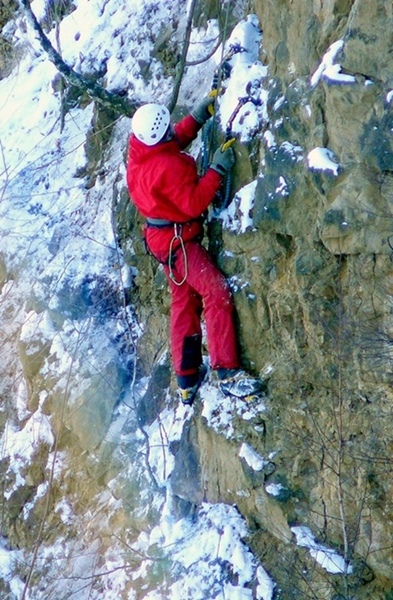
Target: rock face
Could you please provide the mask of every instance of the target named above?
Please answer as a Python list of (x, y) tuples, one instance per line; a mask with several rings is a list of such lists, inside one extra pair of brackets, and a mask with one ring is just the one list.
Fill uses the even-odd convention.
[[(285, 547), (291, 536), (290, 525), (307, 522), (320, 539), (328, 540), (357, 566), (345, 585), (315, 578), (312, 585), (318, 598), (333, 598), (335, 587), (358, 598), (381, 597), (392, 589), (393, 556), (390, 546), (392, 531), (390, 456), (393, 438), (389, 414), (393, 398), (391, 387), (391, 259), (393, 150), (391, 90), (393, 73), (392, 38), (393, 13), (391, 1), (298, 1), (254, 2), (263, 31), (261, 58), (268, 67), (268, 127), (252, 141), (259, 154), (252, 227), (243, 232), (214, 229), (211, 242), (222, 270), (229, 276), (248, 283), (234, 292), (244, 364), (258, 373), (270, 362), (274, 369), (269, 381), (268, 413), (263, 434), (239, 421), (231, 443), (211, 433), (199, 416), (186, 427), (173, 474), (175, 493), (189, 501), (235, 502), (254, 528), (255, 545), (282, 589), (284, 599), (307, 593), (307, 577), (295, 576), (290, 585), (279, 578), (295, 559)], [(247, 478), (233, 443), (249, 437), (254, 448), (264, 454), (276, 451), (275, 472), (256, 481)], [(263, 481), (281, 481), (286, 494), (275, 501), (265, 493)], [(238, 171), (237, 188), (250, 182), (250, 167)], [(330, 158), (328, 167), (313, 159), (317, 152)], [(236, 497), (236, 491), (247, 489), (247, 499)], [(238, 151), (247, 164), (243, 148)]]
[[(233, 287), (243, 365), (268, 381), (268, 394), (263, 406), (233, 407), (230, 429), (224, 422), (219, 399), (213, 411), (210, 402), (217, 392), (210, 377), (192, 414), (170, 438), (166, 411), (177, 404), (168, 345), (169, 296), (162, 269), (145, 253), (140, 230), (142, 221), (129, 202), (122, 176), (106, 172), (101, 148), (121, 149), (117, 160), (124, 162), (129, 122), (107, 134), (94, 153), (95, 133), (89, 137), (87, 202), (90, 209), (111, 192), (117, 240), (133, 279), (129, 286), (103, 274), (95, 278), (62, 279), (55, 302), (32, 296), (23, 307), (30, 327), (21, 324), (11, 291), (18, 297), (17, 275), (4, 252), (0, 253), (1, 312), (12, 334), (3, 345), (9, 358), (2, 382), (3, 406), (0, 416), (3, 444), (15, 434), (14, 427), (34, 429), (33, 416), (39, 414), (41, 427), (28, 464), (18, 473), (12, 466), (18, 454), (3, 452), (0, 463), (4, 492), (2, 533), (14, 551), (60, 539), (57, 558), (63, 560), (61, 543), (71, 540), (75, 554), (85, 552), (95, 557), (87, 567), (93, 573), (106, 553), (121, 553), (138, 574), (117, 598), (145, 598), (164, 571), (159, 565), (146, 586), (132, 544), (159, 521), (165, 487), (170, 485), (176, 516), (191, 515), (202, 502), (234, 504), (248, 524), (248, 545), (276, 583), (275, 598), (382, 599), (393, 598), (392, 412), (393, 258), (393, 8), (391, 0), (254, 0), (251, 12), (257, 15), (263, 34), (259, 58), (268, 71), (262, 82), (267, 100), (263, 128), (244, 143), (236, 142), (237, 163), (233, 183), (234, 193), (253, 183), (255, 192), (248, 226), (236, 229), (220, 219), (210, 221), (205, 240)], [(293, 527), (307, 526), (318, 541), (339, 552), (346, 568), (329, 572), (316, 561), (316, 548), (295, 543)], [(50, 554), (30, 567), (18, 567), (21, 579), (33, 586), (39, 599), (39, 578), (50, 570)], [(164, 473), (155, 468), (155, 447), (150, 428), (158, 421), (165, 454)], [(198, 26), (217, 17), (215, 3), (206, 0), (197, 10)], [(229, 23), (247, 16), (250, 2), (235, 1)], [(239, 194), (230, 205), (231, 215), (244, 218)], [(104, 259), (118, 270), (117, 255), (111, 247)], [(66, 558), (61, 573), (70, 580), (76, 575)], [(58, 245), (48, 241), (49, 253), (56, 255), (63, 242), (60, 234)], [(45, 591), (49, 600), (59, 595), (53, 583)], [(14, 396), (24, 399), (25, 413), (15, 406)], [(5, 577), (0, 590), (12, 594)], [(67, 516), (71, 504), (79, 520)], [(92, 329), (96, 335), (94, 344), (88, 341)], [(55, 470), (61, 457), (64, 471)], [(128, 389), (135, 388), (131, 405)]]

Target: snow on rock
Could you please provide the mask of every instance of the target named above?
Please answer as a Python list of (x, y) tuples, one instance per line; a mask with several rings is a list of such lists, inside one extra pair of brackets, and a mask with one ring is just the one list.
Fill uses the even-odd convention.
[(335, 175), (337, 175), (339, 171), (340, 165), (335, 162), (334, 158), (334, 153), (330, 150), (326, 148), (317, 147), (310, 151), (307, 157), (309, 168), (313, 170), (318, 170), (331, 172)]
[(248, 443), (242, 443), (239, 453), (239, 457), (244, 459), (251, 468), (256, 471), (261, 471), (269, 462), (269, 461), (260, 456)]
[(15, 402), (17, 410), (18, 417), (20, 421), (22, 421), (31, 415), (30, 410), (29, 412), (27, 404), (28, 398), (28, 390), (26, 382), (24, 378), (22, 378), (18, 386)]
[(59, 514), (62, 522), (65, 524), (70, 525), (74, 522), (75, 517), (73, 509), (69, 502), (67, 498), (62, 498), (55, 507), (55, 512)]
[(232, 418), (236, 415), (245, 420), (251, 420), (267, 410), (264, 401), (259, 399), (253, 402), (246, 402), (240, 399), (229, 398), (223, 395), (218, 388), (217, 384), (207, 382), (201, 387), (200, 394), (203, 406), (202, 415), (207, 420), (207, 425), (215, 431), (224, 435), (228, 439), (234, 438), (235, 434), (235, 430)]
[(241, 141), (247, 141), (261, 129), (262, 120), (268, 121), (266, 104), (267, 102), (268, 92), (262, 88), (262, 81), (267, 75), (267, 69), (258, 59), (262, 35), (259, 25), (258, 19), (255, 15), (251, 15), (246, 19), (240, 22), (234, 29), (228, 41), (224, 52), (216, 51), (217, 63), (224, 57), (231, 45), (239, 45), (246, 51), (235, 53), (230, 62), (232, 68), (229, 80), (224, 82), (226, 89), (224, 94), (220, 97), (219, 106), (220, 119), (222, 128), (225, 132), (228, 122), (236, 108), (240, 98), (244, 98), (250, 95), (259, 105), (249, 102), (245, 103), (240, 109), (233, 123), (232, 128), (233, 133), (239, 135)]
[(35, 495), (32, 501), (26, 503), (23, 507), (23, 516), (25, 520), (28, 518), (37, 501), (45, 496), (49, 489), (49, 484), (46, 480), (44, 483), (39, 484)]
[[(202, 96), (208, 94), (211, 88), (213, 78), (213, 74), (219, 60), (216, 56), (217, 53), (208, 58), (215, 48), (220, 34), (218, 22), (214, 19), (208, 21), (205, 28), (194, 28), (191, 33), (191, 38), (187, 56), (187, 61), (191, 64), (188, 68), (189, 77), (184, 77), (179, 93), (179, 104), (189, 106), (193, 106), (199, 103)], [(194, 143), (189, 151), (196, 157), (200, 149), (199, 145)]]
[(9, 459), (9, 465), (5, 475), (13, 480), (13, 482), (10, 488), (5, 491), (4, 495), (6, 499), (9, 499), (14, 491), (25, 484), (26, 480), (25, 474), (25, 470), (32, 461), (35, 454), (44, 443), (50, 448), (54, 445), (54, 438), (48, 417), (43, 413), (40, 406), (28, 420), (22, 429), (12, 425), (10, 421), (6, 422), (5, 428), (0, 440), (0, 459)]
[(314, 73), (311, 79), (311, 87), (315, 87), (317, 85), (321, 78), (333, 83), (355, 83), (355, 77), (341, 73), (341, 65), (333, 63), (337, 56), (344, 46), (344, 40), (338, 40), (331, 45), (323, 57), (322, 61), (318, 68)]
[[(146, 600), (161, 598), (168, 600), (178, 600), (178, 598), (193, 598), (193, 600), (205, 600), (210, 597), (222, 600), (229, 598), (233, 600), (272, 600), (267, 591), (274, 588), (274, 584), (268, 576), (265, 570), (258, 566), (252, 554), (243, 541), (247, 533), (247, 528), (244, 520), (233, 506), (203, 503), (199, 508), (194, 519), (182, 519), (176, 522), (171, 515), (171, 509), (166, 506), (162, 512), (162, 521), (148, 536), (141, 534), (139, 541), (139, 551), (146, 553), (152, 544), (158, 545), (172, 562), (171, 572), (176, 575), (176, 580), (167, 590), (160, 593), (154, 592), (146, 596)], [(249, 586), (256, 577), (258, 581), (258, 589), (255, 597)], [(139, 575), (146, 575), (149, 569), (149, 562), (145, 561), (141, 567)], [(227, 567), (225, 576), (221, 570), (225, 563)], [(238, 580), (234, 585), (234, 576)], [(170, 495), (166, 503), (170, 503)]]
[(291, 531), (295, 534), (298, 545), (306, 548), (309, 550), (310, 554), (321, 566), (324, 569), (328, 572), (334, 574), (348, 574), (352, 573), (353, 569), (342, 556), (335, 551), (320, 544), (316, 541), (310, 529), (303, 526), (296, 526), (291, 528)]
[(284, 152), (290, 156), (293, 161), (298, 162), (302, 161), (303, 159), (303, 151), (302, 147), (296, 144), (294, 144), (288, 141), (284, 141), (281, 145), (280, 147)]
[[(115, 264), (123, 268), (111, 222), (112, 201), (118, 178), (124, 186), (124, 151), (129, 128), (128, 119), (120, 119), (115, 128), (105, 173), (89, 189), (84, 175), (88, 161), (85, 144), (94, 116), (93, 103), (83, 109), (77, 106), (68, 111), (60, 128), (61, 96), (54, 84), (56, 69), (47, 59), (30, 28), (20, 16), (14, 36), (30, 47), (12, 75), (0, 81), (0, 95), (7, 110), (7, 119), (0, 124), (2, 179), (0, 230), (6, 242), (2, 250), (8, 269), (23, 276), (19, 285), (4, 284), (2, 296), (9, 291), (16, 299), (28, 297), (33, 289), (36, 301), (47, 303), (48, 310), (23, 313), (20, 340), (27, 343), (38, 338), (51, 342), (50, 357), (40, 373), (56, 380), (55, 391), (66, 392), (72, 379), (69, 407), (81, 409), (77, 401), (95, 374), (101, 374), (106, 363), (117, 358), (112, 339), (125, 333), (112, 322), (106, 327), (89, 315), (63, 316), (54, 325), (50, 316), (71, 307), (70, 295), (78, 285), (90, 294), (94, 277), (102, 276), (119, 285)], [(194, 519), (174, 519), (168, 480), (174, 463), (169, 444), (180, 439), (183, 426), (193, 410), (180, 406), (166, 409), (146, 431), (149, 439), (149, 462), (160, 486), (167, 487), (167, 498), (159, 524), (150, 531), (141, 533), (135, 548), (147, 558), (130, 575), (130, 565), (124, 566), (124, 548), (114, 544), (100, 555), (98, 537), (90, 544), (67, 543), (59, 537), (51, 546), (40, 548), (41, 565), (57, 563), (63, 586), (48, 597), (45, 586), (56, 583), (52, 573), (41, 581), (42, 591), (35, 590), (36, 598), (77, 596), (81, 578), (98, 573), (98, 563), (108, 575), (100, 580), (106, 600), (119, 599), (129, 579), (145, 579), (159, 562), (148, 556), (153, 547), (172, 563), (170, 587), (161, 593), (160, 588), (146, 595), (146, 600), (189, 598), (204, 600), (210, 596), (218, 600), (247, 600), (254, 598), (251, 586), (257, 582), (256, 599), (272, 600), (275, 585), (244, 543), (247, 525), (233, 506), (203, 504)], [(64, 59), (76, 70), (85, 74), (101, 73), (109, 90), (124, 90), (139, 101), (168, 102), (172, 83), (154, 53), (154, 41), (178, 12), (178, 2), (149, 0), (74, 0), (75, 10), (62, 20), (58, 37)], [(251, 93), (254, 100), (243, 105), (233, 124), (233, 131), (244, 142), (260, 131), (262, 122), (267, 120), (267, 91), (262, 88), (268, 69), (258, 60), (262, 35), (256, 15), (251, 15), (236, 26), (224, 49), (220, 48), (214, 56), (216, 66), (231, 44), (239, 44), (244, 50), (231, 58), (232, 73), (219, 100), (219, 115), (223, 130), (240, 99)], [(42, 445), (51, 448), (54, 442), (51, 424), (42, 407), (46, 397), (43, 391), (38, 409), (32, 414), (28, 411), (26, 382), (18, 385), (18, 418), (27, 420), (21, 429), (7, 421), (0, 442), (1, 458), (10, 460), (6, 475), (12, 482), (5, 492), (5, 499), (26, 482), (25, 471)], [(209, 427), (228, 438), (235, 437), (234, 415), (249, 421), (267, 409), (262, 401), (251, 403), (226, 398), (209, 381), (201, 387), (202, 413)], [(239, 226), (242, 233), (252, 226), (252, 211), (256, 184), (255, 180), (240, 190), (227, 213), (228, 222), (235, 223), (235, 208), (240, 211)], [(110, 419), (109, 388), (115, 388), (111, 402), (117, 399), (117, 378), (109, 368), (98, 389), (90, 390), (94, 409)], [(0, 541), (0, 572), (16, 597), (20, 597), (23, 583), (15, 576), (17, 553), (8, 551)], [(214, 46), (219, 23), (210, 21), (207, 31), (194, 31), (189, 59), (198, 59)], [(66, 496), (59, 499), (54, 509), (63, 525), (73, 524), (76, 517)], [(120, 511), (121, 501), (114, 504), (110, 483), (98, 511), (100, 519)], [(66, 457), (52, 452), (47, 464), (55, 479), (60, 476)], [(260, 470), (263, 459), (244, 443), (240, 453), (254, 469)], [(23, 515), (27, 520), (37, 501), (47, 493), (48, 483), (38, 484), (35, 496), (24, 507)], [(340, 74), (339, 65), (333, 65), (336, 53), (326, 56), (319, 77)], [(32, 7), (39, 18), (44, 18), (47, 2), (34, 0)], [(285, 177), (278, 178), (276, 194), (284, 196), (288, 193)], [(182, 89), (184, 101), (190, 98), (194, 82), (190, 77)], [(60, 567), (68, 558), (73, 571), (66, 577)], [(148, 64), (149, 78), (144, 77), (143, 66)], [(102, 596), (91, 589), (91, 600)], [(55, 45), (55, 28), (48, 34)], [(137, 594), (130, 590), (127, 597), (132, 600)], [(93, 518), (89, 508), (85, 522)], [(211, 68), (209, 61), (200, 71)]]
[(275, 497), (280, 496), (281, 493), (285, 490), (284, 486), (280, 483), (270, 483), (265, 486), (265, 488), (266, 492), (270, 495)]
[(39, 22), (43, 20), (45, 18), (47, 7), (47, 1), (45, 0), (34, 0), (31, 4), (34, 13), (36, 17)]
[(15, 573), (18, 563), (22, 558), (22, 552), (15, 550), (9, 550), (7, 547), (5, 538), (0, 537), (0, 580), (7, 583), (9, 586), (14, 598), (21, 598), (25, 584)]
[[(142, 101), (149, 101), (153, 93), (158, 101), (165, 101), (170, 91), (171, 79), (165, 78), (162, 65), (157, 58), (152, 57), (154, 46), (153, 39), (159, 37), (162, 27), (169, 21), (177, 3), (172, 0), (160, 3), (149, 0), (110, 2), (102, 0), (93, 0), (89, 2), (79, 2), (75, 11), (62, 20), (60, 31), (60, 42), (63, 49), (63, 58), (77, 71), (87, 73), (94, 71), (105, 72), (107, 90), (125, 89)], [(142, 64), (149, 64), (149, 85), (142, 72)], [(108, 44), (108, 22), (113, 34)], [(155, 18), (151, 18), (153, 12)]]
[[(193, 409), (179, 405), (175, 409), (167, 407), (153, 424), (145, 429), (149, 439), (149, 462), (159, 485), (166, 487), (166, 500), (160, 512), (160, 521), (149, 534), (143, 532), (138, 538), (137, 551), (149, 556), (152, 548), (161, 548), (171, 563), (170, 569), (176, 581), (166, 590), (154, 590), (147, 595), (145, 600), (176, 600), (181, 597), (191, 597), (195, 600), (206, 600), (207, 595), (222, 600), (229, 598), (236, 600), (271, 600), (275, 585), (266, 572), (257, 562), (242, 540), (247, 534), (246, 523), (234, 507), (222, 504), (209, 505), (203, 502), (195, 518), (177, 519), (174, 515), (170, 476), (174, 461), (169, 449), (169, 443), (180, 439), (184, 423), (193, 413)], [(203, 401), (203, 415), (208, 420), (208, 425), (218, 429), (229, 438), (234, 432), (232, 421), (234, 412), (246, 419), (256, 416), (261, 407), (252, 406), (242, 401), (234, 401), (222, 396), (217, 387), (207, 382), (200, 388)], [(240, 453), (256, 469), (263, 468), (265, 461), (249, 446), (243, 444)], [(148, 578), (153, 564), (148, 558), (132, 576), (135, 581)], [(258, 584), (255, 596), (249, 586), (257, 578)], [(223, 574), (223, 564), (227, 573), (228, 581)], [(234, 576), (237, 580), (236, 585), (232, 582)], [(218, 411), (217, 403), (222, 403)]]
[(231, 231), (242, 233), (253, 227), (252, 212), (254, 204), (257, 181), (256, 179), (239, 190), (235, 195), (228, 207), (222, 211), (219, 215), (223, 222), (223, 227)]
[(265, 140), (267, 148), (270, 149), (275, 149), (277, 145), (276, 142), (274, 135), (271, 130), (266, 130), (263, 135), (263, 139)]
[(257, 570), (258, 583), (257, 592), (259, 600), (272, 600), (273, 598), (274, 590), (276, 586), (275, 584), (266, 571), (261, 565)]
[(34, 311), (32, 311), (27, 315), (21, 330), (20, 341), (26, 343), (32, 340), (37, 340), (37, 337), (46, 340), (52, 340), (55, 333), (55, 328), (48, 311), (46, 311), (42, 314), (38, 314)]
[(174, 455), (169, 449), (170, 443), (180, 440), (185, 421), (192, 413), (192, 409), (179, 403), (175, 408), (166, 407), (161, 413), (159, 417), (150, 426), (145, 428), (149, 441), (149, 463), (153, 471), (159, 485), (164, 485), (174, 467)]
[(278, 185), (275, 191), (275, 194), (281, 196), (288, 196), (289, 192), (288, 191), (288, 185), (284, 177), (280, 176), (278, 181)]

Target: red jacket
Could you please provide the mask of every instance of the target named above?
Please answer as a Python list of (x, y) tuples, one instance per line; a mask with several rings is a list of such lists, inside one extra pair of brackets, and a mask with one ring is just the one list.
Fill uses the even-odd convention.
[[(203, 229), (201, 222), (197, 220), (205, 211), (213, 199), (220, 186), (222, 178), (215, 170), (209, 168), (204, 176), (199, 177), (195, 160), (183, 151), (196, 137), (201, 125), (190, 115), (181, 120), (175, 127), (175, 136), (173, 140), (149, 146), (139, 141), (133, 134), (130, 138), (127, 171), (127, 182), (131, 199), (143, 216), (158, 219), (164, 219), (176, 223), (182, 223), (182, 239), (188, 241), (202, 235)], [(169, 246), (174, 234), (172, 227), (158, 228), (147, 227), (145, 232), (146, 240), (151, 251), (162, 263), (167, 261)]]

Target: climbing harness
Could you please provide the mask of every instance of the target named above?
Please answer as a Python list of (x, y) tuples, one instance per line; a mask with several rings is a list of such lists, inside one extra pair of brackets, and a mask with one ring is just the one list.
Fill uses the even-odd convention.
[[(169, 270), (169, 276), (172, 281), (175, 285), (179, 286), (183, 285), (187, 278), (188, 274), (188, 268), (187, 255), (185, 245), (182, 236), (182, 225), (175, 223), (174, 226), (174, 235), (170, 243), (169, 250), (168, 264)], [(184, 275), (181, 281), (177, 281), (173, 271), (174, 245), (178, 239), (180, 244), (180, 248), (182, 252), (184, 260)]]
[[(188, 274), (188, 265), (186, 249), (182, 234), (183, 224), (174, 222), (164, 219), (152, 218), (150, 217), (146, 219), (146, 226), (159, 229), (173, 227), (174, 234), (169, 245), (168, 259), (164, 261), (156, 256), (149, 248), (146, 238), (144, 240), (147, 253), (154, 257), (160, 263), (168, 267), (169, 271), (169, 276), (171, 280), (175, 285), (180, 286), (186, 281)], [(179, 249), (181, 250), (184, 258), (184, 268), (185, 272), (182, 281), (177, 281), (174, 273), (173, 272), (173, 266), (176, 258), (175, 254)], [(179, 246), (175, 249), (175, 243), (179, 240)]]

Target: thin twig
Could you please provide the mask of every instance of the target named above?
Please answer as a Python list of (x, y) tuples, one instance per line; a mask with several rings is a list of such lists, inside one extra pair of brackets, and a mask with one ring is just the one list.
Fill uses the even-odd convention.
[(220, 46), (222, 40), (221, 36), (218, 36), (218, 40), (212, 50), (205, 56), (201, 59), (196, 60), (192, 61), (186, 61), (185, 66), (197, 66), (206, 62), (213, 56)]

